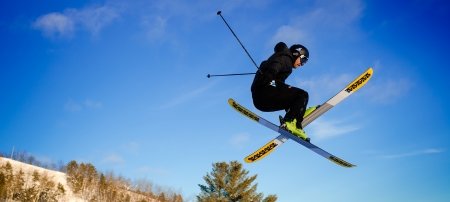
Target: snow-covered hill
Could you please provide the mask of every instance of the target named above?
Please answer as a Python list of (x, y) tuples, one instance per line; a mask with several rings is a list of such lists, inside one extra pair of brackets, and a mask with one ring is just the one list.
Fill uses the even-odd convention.
[[(28, 188), (32, 187), (36, 187), (36, 183), (40, 183), (33, 179), (37, 172), (39, 176), (46, 176), (47, 181), (53, 181), (54, 185), (58, 185), (62, 186), (64, 190), (64, 194), (60, 194), (56, 197), (56, 201), (78, 202), (87, 201), (79, 196), (75, 195), (70, 187), (67, 182), (67, 177), (66, 173), (51, 170), (28, 164), (6, 158), (0, 157), (0, 173), (6, 173), (6, 168), (5, 168), (8, 163), (10, 164), (14, 175), (16, 175), (20, 172), (24, 172), (20, 175), (23, 176), (24, 182), (23, 187)], [(157, 200), (148, 196), (143, 195), (134, 192), (121, 189), (121, 192), (126, 194), (130, 196), (130, 201), (140, 201), (157, 202)], [(4, 199), (0, 197), (0, 201)]]
[(25, 182), (25, 186), (31, 186), (33, 173), (36, 171), (42, 176), (45, 175), (56, 184), (60, 184), (64, 187), (65, 195), (57, 199), (61, 201), (79, 202), (84, 201), (80, 198), (76, 197), (71, 190), (71, 188), (67, 185), (66, 174), (61, 172), (46, 169), (32, 165), (13, 160), (6, 158), (0, 157), (0, 166), (6, 165), (9, 161), (13, 169), (14, 173), (16, 173), (20, 171), (24, 172), (25, 177), (26, 181)]

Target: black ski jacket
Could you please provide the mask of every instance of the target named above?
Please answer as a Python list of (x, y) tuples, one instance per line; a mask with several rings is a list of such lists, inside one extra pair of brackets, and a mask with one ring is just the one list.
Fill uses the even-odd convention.
[(285, 81), (292, 72), (293, 65), (294, 59), (291, 52), (284, 42), (279, 42), (275, 47), (275, 53), (266, 60), (262, 62), (259, 69), (256, 73), (251, 88), (252, 93), (254, 93), (265, 88), (269, 86), (272, 81), (276, 81), (275, 82), (276, 87), (288, 86), (285, 83)]

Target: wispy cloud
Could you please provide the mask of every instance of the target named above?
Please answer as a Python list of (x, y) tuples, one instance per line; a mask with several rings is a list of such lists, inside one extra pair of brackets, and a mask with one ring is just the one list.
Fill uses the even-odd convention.
[(142, 166), (138, 168), (137, 167), (137, 171), (142, 174), (147, 174), (145, 175), (151, 174), (159, 176), (167, 176), (171, 173), (167, 170), (162, 168), (158, 168), (149, 166)]
[(138, 142), (132, 141), (133, 142), (129, 142), (124, 145), (123, 144), (123, 148), (124, 148), (126, 152), (134, 154), (138, 154), (140, 150), (141, 146)]
[(95, 101), (90, 99), (86, 99), (83, 103), (85, 107), (85, 108), (94, 109), (99, 109), (103, 107), (103, 103), (99, 101)]
[(300, 30), (300, 29), (290, 25), (284, 25), (280, 27), (272, 38), (271, 43), (271, 45), (275, 44), (280, 41), (284, 41), (290, 43), (299, 42), (297, 41), (302, 41), (306, 36), (305, 32)]
[(87, 99), (83, 102), (79, 102), (75, 100), (71, 99), (69, 99), (64, 105), (64, 110), (70, 112), (78, 112), (83, 110), (84, 109), (99, 109), (103, 107), (103, 103), (99, 101), (95, 101), (90, 99)]
[(41, 16), (33, 23), (33, 27), (40, 30), (44, 33), (45, 36), (50, 37), (70, 37), (73, 35), (75, 28), (75, 23), (72, 18), (69, 17), (61, 13), (50, 13), (45, 15)]
[(338, 121), (336, 120), (332, 121), (328, 121), (323, 119), (319, 119), (312, 123), (311, 124), (307, 130), (311, 130), (311, 134), (314, 134), (315, 138), (315, 139), (320, 140), (328, 139), (330, 138), (334, 138), (341, 135), (347, 134), (351, 132), (356, 131), (360, 129), (360, 126), (358, 126), (353, 124), (349, 124), (342, 121)]
[(384, 104), (388, 104), (396, 102), (398, 99), (406, 95), (414, 85), (413, 82), (406, 78), (398, 78), (394, 79), (386, 79), (383, 81), (379, 81), (377, 82), (368, 89), (371, 93), (371, 97), (372, 101), (377, 103)]
[(106, 156), (102, 159), (102, 161), (100, 162), (107, 164), (123, 164), (125, 161), (122, 156), (115, 154), (110, 154)]
[[(414, 82), (408, 77), (403, 75), (399, 76), (393, 76), (383, 75), (383, 72), (377, 71), (376, 77), (365, 88), (365, 94), (369, 94), (370, 96), (369, 100), (376, 103), (383, 104), (389, 104), (394, 103), (403, 97), (407, 95), (414, 86)], [(330, 74), (323, 74), (323, 75), (300, 79), (296, 78), (295, 84), (311, 93), (311, 100), (318, 99), (323, 100), (328, 98), (341, 90), (355, 78), (349, 74), (332, 75)], [(376, 69), (380, 71), (380, 68)]]
[(341, 90), (354, 79), (348, 74), (335, 75), (327, 74), (323, 74), (321, 75), (308, 78), (300, 79), (296, 79), (296, 85), (303, 88), (309, 92), (315, 92), (310, 96), (314, 96), (314, 98), (319, 98), (322, 100), (326, 99), (325, 97), (326, 95), (328, 99), (332, 95), (336, 94), (340, 90)]
[(67, 101), (64, 105), (64, 109), (67, 111), (72, 112), (76, 112), (81, 111), (83, 107), (82, 106), (81, 104), (71, 99)]
[(159, 107), (158, 109), (167, 109), (175, 107), (191, 100), (194, 99), (202, 94), (211, 88), (215, 85), (215, 82), (212, 82), (207, 85), (188, 91), (173, 98), (164, 104)]
[(336, 35), (339, 32), (344, 32), (349, 29), (353, 29), (353, 24), (362, 16), (363, 6), (360, 1), (348, 0), (342, 1), (315, 1), (315, 4), (306, 12), (292, 19), (288, 24), (280, 26), (270, 41), (271, 45), (279, 41), (283, 41), (289, 43), (297, 43), (300, 41), (314, 41), (315, 37), (319, 32), (322, 35), (332, 32)]
[(98, 7), (91, 7), (85, 8), (81, 10), (73, 9), (69, 9), (66, 13), (78, 22), (83, 26), (91, 33), (95, 35), (99, 33), (104, 27), (110, 24), (119, 17), (118, 11), (114, 8), (109, 6), (102, 6)]
[(243, 148), (250, 140), (250, 138), (249, 134), (245, 133), (238, 133), (240, 134), (233, 135), (229, 141), (229, 142), (231, 145), (232, 146), (239, 149)]
[(168, 19), (162, 16), (145, 16), (141, 21), (141, 25), (146, 31), (146, 37), (151, 41), (158, 40), (162, 38), (166, 35), (167, 31), (167, 21)]
[(87, 7), (82, 9), (72, 9), (74, 8), (67, 9), (62, 12), (54, 12), (43, 15), (39, 17), (33, 22), (32, 26), (37, 29), (42, 31), (45, 36), (53, 38), (56, 37), (61, 37), (63, 38), (72, 37), (78, 29), (85, 29), (93, 35), (97, 35), (102, 29), (110, 24), (119, 17), (119, 12), (114, 7), (106, 6)]
[(382, 155), (378, 157), (389, 159), (395, 159), (409, 157), (420, 156), (425, 155), (429, 155), (443, 153), (444, 151), (444, 149), (432, 148), (428, 148), (430, 149), (425, 149), (421, 150), (413, 151), (402, 153), (395, 154), (383, 155)]

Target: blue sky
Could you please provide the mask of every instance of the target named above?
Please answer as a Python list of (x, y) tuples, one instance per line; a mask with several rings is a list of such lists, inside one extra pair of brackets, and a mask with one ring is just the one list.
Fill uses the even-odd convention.
[(327, 100), (368, 67), (374, 67), (374, 77), (366, 86), (305, 129), (314, 143), (328, 151), (359, 166), (350, 170), (339, 167), (294, 142), (288, 142), (260, 162), (244, 165), (251, 175), (257, 174), (258, 192), (277, 195), (280, 201), (448, 201), (450, 197), (450, 149), (449, 88), (447, 60), (449, 41), (448, 25), (450, 4), (443, 0), (381, 1), (344, 0), (340, 1), (304, 0), (285, 2), (271, 0), (253, 1), (164, 1), (126, 0), (46, 1), (7, 1), (0, 9), (0, 149), (7, 153), (13, 148), (31, 153), (48, 162), (75, 160), (92, 163), (102, 171), (112, 171), (132, 179), (145, 179), (182, 193), (187, 200), (193, 200), (199, 192), (198, 184), (204, 184), (202, 177), (210, 171), (214, 162), (237, 160), (243, 163), (243, 158), (276, 136), (273, 132), (250, 121), (228, 106), (227, 99), (231, 97), (243, 105), (274, 122), (282, 112), (266, 113), (258, 112), (252, 105), (250, 87), (253, 76), (206, 79), (207, 74), (254, 72), (255, 68), (216, 13), (220, 9), (258, 64), (270, 55), (276, 42), (300, 43), (308, 47), (311, 55), (308, 63), (293, 73), (286, 82), (309, 91), (311, 104), (319, 104)]

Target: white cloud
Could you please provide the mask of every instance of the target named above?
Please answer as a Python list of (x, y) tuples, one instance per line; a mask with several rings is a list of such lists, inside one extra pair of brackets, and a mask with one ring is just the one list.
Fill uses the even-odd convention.
[(280, 27), (272, 38), (271, 42), (269, 43), (274, 44), (275, 44), (281, 41), (285, 42), (288, 44), (298, 43), (298, 41), (302, 41), (306, 36), (307, 35), (303, 32), (301, 30), (299, 27), (285, 25)]
[(230, 141), (229, 141), (232, 146), (236, 148), (242, 148), (249, 142), (250, 138), (249, 134), (245, 133), (240, 133), (231, 137)]
[(96, 101), (90, 99), (86, 99), (83, 104), (85, 104), (83, 105), (87, 108), (94, 109), (99, 109), (103, 107), (103, 106), (102, 102)]
[(137, 142), (131, 141), (133, 142), (129, 142), (123, 146), (126, 151), (133, 154), (138, 154), (141, 147), (141, 145)]
[(382, 158), (390, 159), (394, 159), (401, 158), (418, 156), (436, 154), (443, 153), (444, 151), (443, 149), (431, 148), (427, 149), (421, 150), (407, 152), (403, 153), (386, 155), (379, 156)]
[(75, 29), (75, 24), (73, 20), (69, 17), (63, 14), (59, 13), (49, 13), (38, 18), (33, 24), (34, 27), (42, 31), (46, 36), (51, 37), (67, 37), (72, 35)]
[(157, 176), (167, 176), (171, 173), (168, 170), (160, 168), (157, 168), (149, 166), (142, 166), (137, 169), (137, 170), (139, 173), (147, 175), (149, 174), (153, 174)]
[(212, 82), (207, 85), (199, 87), (199, 88), (188, 91), (175, 97), (159, 107), (158, 109), (166, 109), (175, 107), (191, 100), (199, 96), (208, 90), (215, 85), (215, 82)]
[(67, 9), (62, 12), (55, 12), (43, 15), (37, 18), (33, 23), (33, 27), (43, 32), (45, 36), (53, 38), (54, 37), (70, 37), (74, 35), (76, 30), (83, 28), (85, 29), (93, 35), (97, 35), (102, 29), (110, 24), (119, 17), (119, 13), (115, 8), (108, 6), (99, 6), (97, 7), (88, 7), (81, 9)]
[(71, 99), (69, 100), (65, 103), (64, 108), (67, 111), (72, 112), (76, 112), (81, 111), (83, 107), (82, 106), (81, 104)]
[(310, 134), (314, 134), (314, 138), (318, 140), (322, 140), (336, 137), (338, 136), (347, 134), (351, 132), (356, 131), (360, 129), (360, 127), (356, 125), (347, 124), (342, 121), (325, 121), (324, 119), (313, 121), (307, 130), (311, 130)]
[(149, 17), (144, 17), (141, 22), (142, 27), (143, 26), (146, 31), (146, 37), (151, 41), (160, 39), (166, 35), (167, 23), (167, 18), (166, 18), (162, 16), (147, 16)]
[(335, 75), (327, 74), (322, 74), (322, 75), (309, 78), (300, 79), (296, 79), (297, 86), (302, 88), (309, 92), (315, 92), (311, 94), (316, 97), (314, 98), (319, 98), (324, 99), (324, 96), (328, 96), (327, 99), (334, 95), (341, 90), (346, 86), (354, 79), (348, 74)]
[(68, 9), (65, 13), (77, 22), (88, 30), (91, 34), (95, 35), (99, 33), (104, 27), (110, 24), (119, 17), (118, 12), (114, 8), (107, 6), (103, 6), (99, 7), (93, 7), (85, 8), (81, 10), (73, 9)]
[[(408, 78), (404, 76), (398, 76), (394, 78), (377, 73), (373, 81), (370, 81), (368, 86), (364, 88), (365, 95), (370, 95), (368, 99), (375, 103), (384, 104), (388, 104), (395, 103), (399, 99), (407, 95), (415, 84)], [(349, 74), (334, 75), (328, 74), (323, 74), (323, 75), (300, 79), (296, 77), (295, 85), (310, 92), (310, 100), (317, 100), (322, 101), (331, 97), (341, 90), (355, 78)]]
[(309, 92), (310, 99), (309, 100), (310, 105), (313, 104), (318, 104), (323, 102), (329, 99), (343, 89), (352, 81), (356, 78), (354, 75), (352, 76), (349, 74), (331, 75), (333, 74), (320, 74), (322, 75), (305, 78), (301, 78), (295, 77), (294, 86), (297, 86)]
[(109, 164), (123, 164), (125, 161), (122, 157), (116, 154), (109, 154), (109, 155), (103, 158), (102, 163)]
[(371, 97), (373, 102), (384, 104), (394, 103), (395, 102), (400, 98), (406, 95), (410, 90), (412, 88), (413, 84), (409, 79), (405, 78), (397, 78), (395, 79), (385, 79), (387, 80), (377, 82), (376, 84), (369, 88), (369, 92), (370, 91), (372, 96)]
[(348, 34), (347, 31), (355, 28), (354, 22), (358, 20), (362, 14), (363, 6), (361, 2), (353, 0), (335, 1), (329, 1), (323, 0), (321, 1), (315, 1), (313, 6), (306, 12), (290, 19), (292, 20), (278, 29), (270, 41), (269, 40), (270, 46), (279, 41), (283, 41), (289, 44), (296, 43), (300, 41), (313, 41), (319, 33), (321, 35), (316, 38), (321, 38), (331, 33), (338, 36), (338, 33), (343, 33)]
[(71, 112), (78, 112), (83, 110), (84, 109), (100, 109), (103, 107), (103, 103), (99, 101), (95, 101), (90, 99), (87, 99), (83, 102), (79, 102), (73, 99), (69, 99), (64, 105), (64, 110)]

